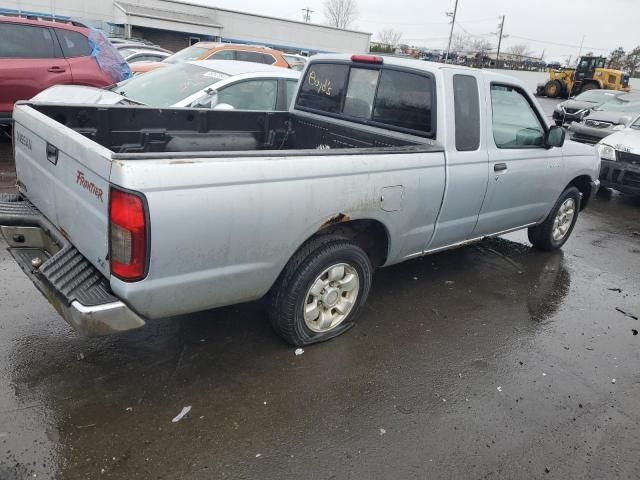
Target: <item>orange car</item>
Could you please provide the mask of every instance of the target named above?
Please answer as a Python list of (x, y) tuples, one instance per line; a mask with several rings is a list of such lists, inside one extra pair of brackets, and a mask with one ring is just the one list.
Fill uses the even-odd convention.
[(213, 42), (198, 42), (198, 43), (179, 51), (160, 62), (137, 62), (131, 65), (131, 70), (135, 73), (143, 73), (171, 64), (197, 60), (213, 60), (217, 59), (222, 60), (233, 60), (246, 61), (271, 65), (278, 66), (285, 68), (292, 68), (280, 51), (264, 47), (239, 44), (228, 44)]

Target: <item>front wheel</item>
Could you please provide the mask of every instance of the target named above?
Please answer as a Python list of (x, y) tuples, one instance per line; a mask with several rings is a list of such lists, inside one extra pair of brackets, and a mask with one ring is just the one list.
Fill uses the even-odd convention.
[(575, 187), (569, 187), (561, 194), (549, 215), (542, 224), (528, 228), (528, 237), (530, 242), (537, 248), (548, 251), (560, 249), (566, 242), (570, 236), (577, 220), (580, 207), (581, 196), (579, 190)]
[(544, 89), (544, 93), (546, 97), (551, 98), (556, 98), (560, 96), (562, 91), (562, 84), (557, 80), (551, 80), (545, 85)]
[(311, 240), (301, 247), (289, 262), (269, 294), (267, 300), (270, 321), (276, 332), (288, 342), (296, 346), (301, 346), (328, 340), (344, 332), (350, 328), (366, 300), (371, 285), (373, 268), (367, 255), (360, 247), (346, 239), (331, 235), (324, 235)]

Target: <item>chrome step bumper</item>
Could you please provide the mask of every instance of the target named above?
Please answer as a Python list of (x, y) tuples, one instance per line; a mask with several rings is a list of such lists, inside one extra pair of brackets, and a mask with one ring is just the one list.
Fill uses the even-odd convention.
[(0, 195), (0, 231), (8, 244), (10, 253), (25, 273), (66, 321), (78, 332), (87, 336), (101, 336), (136, 329), (145, 325), (145, 321), (112, 293), (107, 279), (29, 202), (15, 195)]

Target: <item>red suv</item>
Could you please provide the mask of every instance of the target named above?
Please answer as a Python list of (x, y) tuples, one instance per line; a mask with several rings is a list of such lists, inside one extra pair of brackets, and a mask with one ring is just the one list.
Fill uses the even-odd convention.
[(14, 103), (19, 100), (29, 99), (44, 89), (57, 84), (75, 84), (98, 87), (102, 87), (115, 83), (126, 78), (128, 67), (120, 55), (98, 31), (69, 24), (0, 16), (0, 123), (10, 123)]

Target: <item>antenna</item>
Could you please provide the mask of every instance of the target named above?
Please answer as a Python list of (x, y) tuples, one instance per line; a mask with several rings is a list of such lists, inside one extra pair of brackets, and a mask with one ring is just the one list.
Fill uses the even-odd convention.
[(307, 7), (300, 10), (303, 12), (305, 12), (303, 18), (305, 21), (305, 22), (309, 23), (311, 20), (311, 14), (315, 12), (308, 7)]

